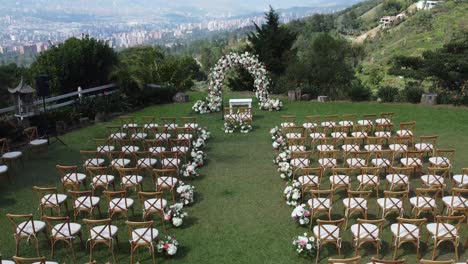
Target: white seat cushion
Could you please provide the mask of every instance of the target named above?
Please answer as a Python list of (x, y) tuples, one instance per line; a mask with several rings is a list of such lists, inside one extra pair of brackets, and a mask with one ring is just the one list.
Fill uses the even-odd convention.
[(324, 121), (326, 122), (322, 122), (321, 125), (321, 126), (326, 127), (332, 128), (332, 127), (336, 126), (336, 122), (332, 121)]
[(293, 146), (289, 146), (288, 149), (289, 150), (292, 152), (302, 152), (306, 151), (306, 147), (305, 146), (295, 145), (291, 145)]
[(327, 151), (334, 150), (334, 146), (332, 145), (319, 145), (316, 147), (318, 151)]
[(446, 196), (442, 198), (443, 203), (448, 207), (453, 208), (468, 208), (468, 201), (466, 198), (457, 196)]
[(2, 260), (2, 264), (16, 264), (14, 261), (8, 260)]
[(16, 233), (21, 236), (27, 236), (33, 234), (34, 234), (33, 229), (33, 222), (34, 224), (34, 230), (37, 232), (35, 233), (40, 232), (46, 227), (46, 223), (42, 221), (38, 221), (34, 220), (32, 222), (30, 221), (26, 221), (19, 224), (18, 225), (18, 229), (17, 227)]
[(76, 223), (69, 223), (69, 227), (71, 227), (69, 229), (67, 224), (63, 225), (62, 223), (60, 224), (56, 224), (52, 230), (51, 229), (52, 236), (55, 236), (59, 238), (66, 238), (73, 237), (80, 232), (81, 228), (81, 225)]
[(347, 161), (345, 162), (349, 165), (347, 166), (354, 167), (361, 167), (366, 166), (366, 161), (364, 159), (358, 158), (349, 158), (345, 160)]
[(286, 138), (290, 139), (295, 138), (300, 138), (302, 137), (301, 133), (287, 133), (286, 136)]
[(290, 161), (290, 164), (295, 167), (301, 167), (299, 168), (308, 167), (310, 164), (310, 160), (305, 158), (295, 158)]
[(358, 197), (354, 197), (352, 198), (344, 198), (343, 200), (343, 204), (345, 208), (354, 209), (360, 209), (362, 208), (367, 209), (368, 203), (368, 202), (366, 199)]
[(383, 168), (391, 166), (391, 162), (387, 159), (381, 158), (376, 158), (371, 160), (372, 165), (377, 167), (381, 167)]
[(12, 152), (8, 152), (3, 154), (2, 157), (4, 159), (14, 159), (18, 158), (22, 156), (22, 152), (18, 151), (14, 151)]
[(101, 198), (92, 196), (91, 197), (85, 196), (80, 196), (82, 197), (78, 197), (74, 202), (74, 206), (79, 209), (87, 210), (92, 208), (99, 204)]
[(397, 131), (396, 132), (397, 136), (401, 137), (406, 136), (411, 136), (409, 137), (413, 136), (413, 135), (412, 131), (408, 130), (399, 130)]
[(337, 165), (337, 160), (333, 158), (321, 158), (323, 159), (319, 159), (318, 162), (322, 167), (330, 168), (332, 167), (336, 167)]
[(92, 228), (90, 231), (90, 233), (91, 239), (95, 239), (99, 240), (104, 239), (112, 239), (116, 234), (117, 236), (118, 228), (119, 227), (112, 225), (108, 226), (102, 225), (101, 226), (97, 226)]
[(157, 161), (157, 159), (151, 158), (145, 158), (137, 160), (137, 166), (154, 167), (156, 165)]
[(126, 133), (114, 133), (110, 135), (109, 138), (112, 139), (122, 139), (126, 137), (127, 136)]
[(158, 127), (158, 124), (154, 123), (147, 123), (149, 124), (144, 124), (144, 129), (150, 129)]
[(134, 202), (134, 200), (130, 198), (113, 198), (109, 203), (109, 209), (111, 209), (115, 211), (123, 211), (127, 210), (133, 206)]
[(432, 223), (428, 223), (426, 227), (429, 233), (434, 236), (440, 238), (450, 238), (454, 236), (452, 235), (458, 236), (458, 233), (455, 228), (452, 224), (444, 223), (445, 224)]
[(184, 124), (184, 127), (194, 129), (196, 129), (200, 126), (196, 123), (186, 123), (188, 124)]
[(138, 133), (132, 134), (131, 138), (134, 139), (146, 139), (147, 137), (147, 133), (143, 133), (142, 132)]
[(433, 145), (428, 143), (417, 143), (414, 145), (416, 150), (421, 151), (429, 151), (433, 150)]
[(127, 185), (136, 185), (142, 182), (143, 181), (143, 177), (138, 175), (127, 175), (129, 176), (122, 177), (122, 184)]
[(376, 124), (385, 125), (392, 124), (391, 120), (386, 118), (379, 118), (375, 120)]
[(450, 166), (450, 162), (448, 158), (444, 157), (430, 157), (429, 160), (430, 163), (437, 166)]
[(357, 180), (359, 181), (361, 185), (365, 185), (374, 186), (379, 185), (379, 180), (380, 180), (378, 176), (367, 174), (362, 174), (364, 175), (359, 175), (357, 176)]
[(158, 139), (169, 140), (167, 139), (171, 138), (171, 135), (167, 133), (159, 133), (155, 135), (155, 138)]
[(367, 137), (367, 133), (365, 132), (353, 132), (351, 133), (352, 137), (359, 138), (363, 138)]
[(401, 200), (397, 198), (393, 198), (389, 197), (390, 198), (381, 198), (377, 199), (377, 202), (380, 207), (386, 209), (401, 209), (403, 208), (403, 204)]
[(382, 145), (377, 145), (373, 144), (371, 145), (365, 145), (364, 148), (365, 150), (370, 151), (378, 151), (382, 150)]
[(124, 167), (128, 166), (131, 162), (129, 159), (121, 158), (117, 158), (119, 159), (115, 159), (111, 161), (111, 165), (115, 167)]
[(311, 198), (313, 199), (309, 199), (308, 202), (309, 207), (316, 209), (329, 209), (331, 204), (330, 200), (327, 198)]
[(106, 183), (110, 183), (114, 181), (115, 177), (112, 175), (98, 175), (94, 177), (93, 176), (92, 182), (93, 184)]
[(137, 152), (141, 149), (137, 146), (122, 146), (121, 151), (126, 153), (130, 153)]
[[(355, 224), (350, 227), (351, 231), (354, 237), (360, 238), (363, 239), (373, 239), (371, 238), (379, 239), (379, 229), (377, 225), (365, 223), (361, 224), (361, 228), (359, 229), (359, 224)], [(358, 231), (358, 229), (359, 230), (359, 234)]]
[(329, 177), (330, 183), (336, 185), (336, 184), (341, 185), (345, 185), (343, 184), (349, 185), (350, 183), (350, 177), (346, 175), (334, 175)]
[(356, 122), (360, 125), (363, 125), (368, 126), (373, 125), (373, 122), (370, 120), (359, 120)]
[(338, 239), (340, 236), (340, 232), (339, 234), (340, 229), (336, 225), (332, 225), (324, 224), (326, 225), (322, 225), (320, 229), (320, 235), (319, 232), (319, 227), (318, 225), (314, 226), (313, 231), (314, 235), (319, 239), (330, 240)]
[(39, 146), (47, 144), (49, 142), (45, 139), (35, 139), (37, 140), (32, 140), (29, 144), (33, 146)]
[(404, 158), (400, 159), (400, 161), (404, 166), (409, 167), (421, 166), (422, 165), (422, 161), (420, 159), (416, 158), (411, 158), (412, 157), (408, 158)]
[(347, 145), (342, 145), (342, 150), (347, 151), (345, 152), (355, 151), (359, 151), (360, 149), (359, 145), (345, 144)]
[(56, 194), (58, 195), (52, 194), (46, 194), (41, 200), (41, 204), (52, 205), (58, 205), (62, 203), (67, 199), (67, 195), (61, 194)]
[(71, 174), (66, 174), (64, 178), (62, 178), (62, 181), (71, 182), (81, 182), (86, 179), (86, 175), (81, 173), (69, 173)]
[(304, 123), (303, 126), (304, 128), (309, 129), (313, 128), (317, 126), (317, 124), (313, 123)]
[(343, 132), (335, 132), (331, 133), (331, 135), (333, 138), (342, 139), (347, 137), (347, 133)]
[[(159, 234), (158, 230), (154, 228), (150, 229), (146, 228), (140, 228), (133, 230), (131, 239), (129, 240), (135, 243), (145, 243), (154, 241), (158, 238), (158, 234)], [(152, 231), (152, 232), (150, 231), (151, 229)]]
[(411, 197), (409, 200), (410, 204), (415, 207), (421, 209), (427, 209), (429, 210), (433, 208), (436, 208), (436, 203), (434, 199), (430, 197), (421, 197), (415, 196), (417, 197)]
[(178, 134), (177, 137), (179, 139), (191, 140), (193, 137), (193, 135), (191, 134)]
[(126, 128), (133, 128), (138, 127), (138, 124), (132, 123), (127, 123), (129, 124), (125, 124), (121, 127)]
[(171, 124), (166, 124), (164, 125), (167, 129), (172, 130), (176, 129), (178, 126), (178, 125), (174, 123), (169, 123)]
[(157, 185), (163, 187), (173, 187), (178, 184), (178, 179), (174, 177), (173, 177), (161, 176), (163, 177), (158, 177), (157, 181)]
[(405, 175), (401, 174), (388, 174), (390, 175), (386, 175), (386, 179), (389, 183), (394, 184), (408, 184), (409, 180), (409, 177)]
[(325, 138), (325, 134), (323, 133), (312, 133), (308, 136), (310, 136), (310, 138), (315, 139)]
[(172, 158), (165, 158), (167, 159), (163, 159), (161, 162), (164, 167), (173, 166), (178, 166), (180, 163), (181, 162), (180, 159)]
[(110, 152), (115, 150), (115, 147), (113, 146), (107, 145), (103, 145), (105, 146), (98, 146), (97, 149), (98, 152)]
[(281, 127), (286, 128), (287, 127), (291, 127), (295, 126), (295, 124), (291, 122), (283, 122), (285, 123), (281, 123)]
[(5, 173), (8, 171), (8, 166), (4, 165), (0, 165), (0, 174)]
[(453, 177), (453, 181), (455, 181), (459, 186), (460, 187), (464, 187), (462, 186), (468, 185), (468, 175), (454, 175)]
[(101, 158), (94, 158), (86, 160), (84, 165), (87, 166), (92, 166), (97, 167), (102, 166), (105, 162), (105, 160)]
[(343, 120), (345, 121), (339, 121), (338, 125), (339, 124), (341, 126), (346, 126), (348, 127), (353, 126), (353, 122), (348, 120)]
[(151, 147), (150, 149), (149, 147), (149, 152), (154, 153), (158, 153), (167, 151), (166, 150), (166, 148), (164, 147)]
[(296, 179), (302, 184), (300, 185), (314, 185), (314, 186), (318, 185), (318, 182), (319, 178), (317, 176), (313, 175), (309, 175), (305, 176), (300, 176)]
[[(399, 223), (395, 223), (391, 225), (391, 231), (395, 236), (400, 238), (405, 239), (419, 238), (419, 229), (416, 225), (407, 223), (397, 224)], [(399, 232), (398, 233), (398, 228), (401, 224)]]
[(426, 185), (434, 185), (439, 186), (444, 185), (444, 178), (440, 176), (436, 175), (422, 175), (421, 177), (421, 181)]
[(175, 146), (171, 148), (172, 153), (173, 152), (176, 152), (187, 153), (189, 149), (189, 147), (183, 146)]
[(153, 198), (155, 199), (149, 199), (144, 202), (144, 210), (152, 212), (156, 212), (156, 211), (164, 209), (167, 205), (167, 201), (164, 199), (159, 199)]
[(389, 131), (378, 131), (373, 134), (377, 137), (382, 137), (387, 138), (391, 137), (391, 132)]

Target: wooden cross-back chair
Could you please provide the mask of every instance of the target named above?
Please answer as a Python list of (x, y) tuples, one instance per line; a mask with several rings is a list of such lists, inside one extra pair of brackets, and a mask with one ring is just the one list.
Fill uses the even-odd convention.
[(177, 118), (175, 117), (162, 117), (161, 120), (164, 127), (168, 128), (168, 130), (174, 130), (177, 126), (178, 128), (177, 122)]
[(304, 151), (300, 152), (291, 152), (291, 159), (290, 164), (293, 168), (293, 173), (296, 169), (309, 167), (309, 166), (311, 163), (310, 159), (311, 155), (311, 152), (309, 151)]
[(344, 164), (350, 168), (355, 169), (359, 169), (362, 167), (367, 167), (367, 166), (369, 162), (370, 152), (366, 151), (349, 151), (351, 152), (347, 152), (347, 158), (343, 161), (345, 161)]
[(127, 192), (125, 191), (104, 191), (103, 194), (105, 195), (108, 205), (108, 212), (109, 218), (113, 218), (114, 215), (118, 213), (123, 214), (128, 220), (128, 212), (131, 208), (133, 215), (134, 213), (134, 200), (130, 198), (127, 198)]
[(154, 128), (158, 127), (157, 120), (156, 116), (143, 116), (142, 115), (141, 120), (143, 124), (143, 127), (147, 133), (153, 128)]
[(321, 126), (316, 126), (312, 128), (311, 127), (309, 135), (310, 139), (310, 145), (313, 150), (315, 146), (316, 145), (314, 144), (318, 142), (318, 140), (326, 137), (328, 128)]
[(130, 154), (141, 150), (140, 149), (139, 143), (141, 142), (140, 140), (130, 139), (118, 139), (120, 140), (116, 140), (116, 142), (121, 151), (127, 154)]
[(41, 217), (42, 219), (46, 214), (46, 210), (48, 209), (56, 211), (58, 215), (61, 215), (61, 207), (63, 204), (68, 212), (68, 207), (66, 202), (67, 196), (64, 194), (57, 194), (57, 187), (41, 187), (33, 186), (33, 190), (36, 192), (39, 202), (39, 206)]
[(393, 137), (389, 139), (388, 144), (389, 142), (388, 148), (394, 151), (395, 157), (398, 155), (400, 155), (402, 159), (406, 153), (406, 152), (410, 150), (409, 144), (411, 139), (408, 137)]
[(154, 169), (153, 172), (153, 180), (155, 187), (156, 191), (161, 192), (168, 190), (171, 192), (172, 200), (175, 204), (175, 190), (179, 181), (178, 178), (178, 173), (176, 169)]
[(305, 117), (306, 119), (305, 123), (303, 123), (303, 126), (306, 130), (306, 132), (311, 132), (312, 129), (320, 124), (320, 117), (319, 115), (316, 115), (312, 116), (307, 116)]
[(381, 168), (379, 167), (361, 167), (360, 170), (360, 174), (356, 177), (359, 183), (359, 185), (357, 189), (358, 191), (362, 191), (370, 189), (374, 191), (375, 191), (377, 199), (378, 197), (379, 199), (379, 194), (380, 178), (379, 176)]
[(390, 173), (386, 175), (386, 190), (393, 191), (397, 189), (400, 190), (404, 190), (409, 191), (410, 189), (410, 179), (411, 173), (413, 169), (410, 167), (391, 167), (390, 172)]
[(436, 216), (436, 223), (429, 223), (426, 227), (428, 232), (427, 235), (427, 239), (429, 239), (429, 235), (432, 235), (433, 245), (432, 260), (434, 260), (436, 256), (436, 248), (442, 243), (446, 242), (450, 242), (453, 244), (455, 251), (455, 260), (458, 261), (459, 257), (458, 253), (458, 249), (460, 240), (460, 234), (459, 230), (462, 223), (465, 219), (465, 216)]
[(449, 168), (445, 167), (428, 167), (426, 173), (420, 177), (421, 182), (423, 186), (425, 186), (429, 188), (439, 188), (444, 189), (446, 185), (447, 179), (450, 175), (450, 171)]
[(167, 200), (163, 199), (163, 193), (161, 192), (139, 192), (138, 195), (141, 205), (143, 209), (143, 220), (144, 220), (149, 216), (152, 214), (155, 214), (159, 216), (162, 222), (163, 230), (166, 231), (165, 224), (165, 212), (167, 205)]
[(38, 128), (34, 126), (35, 127), (30, 127), (26, 128), (23, 130), (23, 134), (28, 138), (28, 146), (32, 148), (40, 148), (45, 147), (47, 146), (49, 142), (48, 139), (44, 139), (39, 137), (38, 130)]
[(97, 151), (102, 154), (107, 154), (113, 151), (115, 151), (115, 145), (114, 147), (115, 141), (115, 140), (107, 138), (96, 138), (94, 140), (96, 148), (96, 152)]
[(393, 124), (393, 121), (392, 121), (394, 114), (393, 112), (383, 112), (380, 114), (380, 118), (376, 119), (376, 124)]
[(362, 118), (363, 119), (358, 120), (357, 123), (358, 124), (360, 125), (373, 126), (374, 123), (377, 117), (377, 114), (364, 114)]
[(343, 126), (350, 128), (352, 128), (356, 122), (356, 119), (357, 115), (355, 114), (343, 114), (341, 119), (342, 120), (338, 122), (338, 125)]
[(122, 116), (118, 117), (119, 121), (120, 121), (122, 129), (123, 128), (129, 128), (137, 126), (137, 124), (135, 122), (135, 117), (131, 116)]
[(134, 153), (133, 153), (135, 157), (136, 162), (135, 164), (139, 171), (140, 173), (141, 171), (143, 175), (145, 171), (151, 175), (151, 171), (156, 167), (158, 161), (151, 152), (147, 151), (139, 151)]
[(112, 168), (116, 173), (118, 169), (118, 168), (122, 168), (130, 166), (132, 162), (132, 159), (134, 159), (134, 155), (131, 153), (127, 153), (120, 151), (113, 151), (109, 153), (110, 164), (110, 168)]
[(468, 184), (468, 168), (463, 168), (461, 174), (459, 174), (453, 175), (452, 180), (452, 186), (454, 187), (463, 188), (467, 188)]
[(372, 128), (372, 126), (367, 124), (355, 124), (353, 127), (353, 132), (351, 132), (351, 136), (354, 137), (363, 139), (368, 136)]
[(339, 119), (339, 115), (323, 115), (322, 118), (321, 126), (327, 127), (331, 129), (332, 128), (337, 125), (338, 119)]
[(388, 139), (392, 137), (393, 127), (394, 127), (393, 124), (376, 124), (374, 127), (374, 136), (378, 137), (382, 137), (388, 140)]
[(302, 126), (288, 126), (290, 127), (286, 127), (283, 129), (285, 137), (288, 139), (293, 138), (301, 138), (305, 136), (305, 128)]
[(385, 150), (375, 151), (371, 154), (371, 158), (370, 162), (374, 167), (378, 167), (382, 169), (386, 172), (387, 168), (391, 168), (393, 166), (394, 158), (394, 153), (392, 150), (388, 149), (383, 149)]
[(127, 135), (124, 131), (122, 126), (111, 125), (106, 127), (107, 130), (108, 138), (112, 140), (123, 139), (127, 137)]
[[(83, 219), (83, 222), (87, 225), (88, 233), (88, 239), (90, 254), (89, 260), (92, 261), (93, 255), (94, 247), (99, 244), (103, 244), (107, 246), (112, 255), (113, 263), (117, 263), (116, 262), (114, 251), (114, 244), (119, 245), (118, 238), (118, 229), (116, 225), (112, 225), (112, 219), (108, 218), (108, 219), (97, 220)], [(115, 239), (116, 243), (113, 243)]]
[(318, 263), (321, 249), (322, 245), (330, 243), (335, 245), (338, 251), (338, 255), (341, 255), (341, 247), (342, 243), (341, 232), (342, 225), (346, 219), (342, 218), (338, 220), (317, 220), (317, 225), (313, 228), (313, 232), (315, 237), (317, 241), (317, 250), (316, 263)]
[(406, 157), (400, 159), (401, 164), (405, 167), (412, 168), (420, 177), (422, 174), (423, 164), (423, 160), (424, 152), (422, 151), (407, 151), (406, 153)]
[(160, 152), (159, 154), (161, 166), (162, 169), (175, 169), (179, 170), (179, 167), (181, 163), (181, 161), (179, 157), (180, 153), (178, 152), (170, 151), (166, 151), (164, 152)]
[(351, 130), (351, 127), (347, 126), (337, 125), (332, 128), (331, 137), (335, 138), (339, 141), (341, 142), (346, 138), (348, 137)]
[(468, 193), (468, 189), (464, 188), (452, 188), (452, 192), (450, 196), (446, 196), (442, 198), (442, 200), (448, 216), (452, 216), (456, 213), (463, 213), (468, 220), (468, 199), (466, 198)]
[(319, 157), (318, 162), (322, 168), (327, 169), (336, 167), (338, 163), (338, 156), (341, 152), (338, 150), (333, 150), (329, 151), (320, 151), (319, 153)]
[(436, 218), (438, 206), (437, 208), (437, 202), (439, 198), (442, 191), (440, 188), (416, 188), (415, 191), (416, 196), (409, 199), (410, 203), (413, 207), (412, 211), (414, 218), (418, 218), (422, 212), (428, 212), (432, 214), (434, 219)]
[(190, 129), (195, 130), (199, 128), (199, 124), (197, 122), (197, 118), (195, 117), (182, 117), (180, 118), (183, 126)]
[(240, 121), (247, 123), (251, 125), (252, 125), (253, 117), (252, 108), (248, 107), (240, 107), (239, 110), (238, 116)]
[(422, 234), (421, 229), (422, 225), (427, 222), (427, 218), (417, 219), (397, 218), (397, 223), (392, 224), (390, 228), (392, 233), (392, 240), (391, 244), (394, 246), (394, 250), (393, 259), (396, 259), (398, 249), (402, 244), (406, 243), (410, 243), (414, 244), (417, 250), (416, 255), (417, 259), (421, 258), (420, 257), (420, 239)]
[(380, 238), (382, 231), (383, 225), (386, 219), (373, 220), (361, 219), (357, 219), (357, 224), (352, 225), (351, 228), (352, 235), (355, 248), (355, 256), (357, 256), (359, 247), (364, 244), (369, 243), (373, 244), (376, 247), (377, 253), (376, 255), (379, 255), (381, 244), (381, 238)]
[(384, 191), (384, 198), (381, 198), (377, 199), (377, 203), (379, 207), (379, 215), (381, 212), (381, 218), (385, 218), (388, 214), (396, 212), (399, 216), (399, 217), (403, 217), (404, 207), (404, 201), (407, 197), (408, 195), (408, 191)]
[(343, 149), (343, 160), (345, 159), (349, 152), (356, 151), (361, 151), (360, 146), (362, 139), (357, 137), (348, 137), (346, 138), (345, 138), (342, 146), (341, 147), (342, 151)]
[(341, 187), (344, 187), (346, 191), (350, 190), (351, 186), (351, 181), (350, 177), (352, 172), (352, 168), (331, 168), (332, 174), (329, 178), (330, 184), (330, 189), (335, 189), (335, 190)]
[(143, 176), (140, 175), (140, 171), (139, 167), (135, 167), (127, 168), (118, 167), (117, 169), (121, 182), (121, 188), (122, 190), (126, 190), (128, 188), (135, 188), (135, 192), (138, 189), (143, 192)]
[(103, 188), (104, 190), (108, 190), (109, 185), (112, 185), (114, 192), (115, 190), (115, 176), (110, 174), (109, 172), (109, 168), (107, 167), (89, 167), (86, 172), (87, 172), (88, 176), (91, 180), (91, 187), (93, 192), (93, 196), (94, 194), (99, 187)]
[(414, 138), (416, 126), (416, 122), (412, 121), (414, 122), (403, 122), (399, 124), (399, 130), (396, 131), (396, 136), (401, 137), (409, 137), (411, 140), (411, 145), (414, 146)]
[(160, 126), (154, 129), (155, 130), (154, 137), (155, 135), (155, 139), (165, 140), (167, 143), (171, 137), (172, 139), (172, 135), (171, 132), (173, 132), (175, 128), (173, 129), (169, 129), (169, 127), (167, 127), (163, 125), (164, 126)]
[(292, 116), (285, 115), (281, 116), (281, 127), (284, 128), (294, 126), (296, 126), (296, 116)]
[(455, 149), (436, 149), (434, 152), (434, 156), (429, 158), (429, 162), (432, 166), (442, 168), (447, 168), (452, 169), (452, 164), (451, 164), (455, 159)]
[(385, 142), (385, 138), (381, 137), (376, 137), (368, 136), (365, 141), (366, 141), (364, 147), (365, 150), (370, 152), (381, 151)]
[(191, 145), (192, 141), (193, 140), (195, 139), (194, 132), (195, 134), (195, 130), (191, 128), (187, 127), (177, 127), (175, 131), (175, 138), (181, 140), (186, 140), (189, 142), (189, 146)]
[(324, 137), (326, 138), (322, 138), (318, 139), (318, 143), (316, 147), (316, 149), (319, 153), (323, 151), (331, 151), (336, 149), (337, 139), (332, 137)]
[(224, 107), (223, 112), (224, 121), (228, 123), (233, 123), (237, 122), (238, 118), (238, 116), (236, 112), (234, 112), (232, 108), (228, 107)]
[(60, 176), (62, 185), (62, 192), (64, 193), (69, 186), (78, 190), (80, 185), (81, 184), (86, 185), (86, 175), (78, 172), (78, 167), (76, 166), (70, 166), (56, 165), (56, 168)]
[(320, 189), (320, 187), (323, 175), (323, 171), (324, 171), (322, 167), (310, 168), (312, 167), (303, 167), (305, 168), (301, 168), (301, 175), (299, 176), (295, 174), (296, 178), (301, 184), (301, 193), (302, 193), (301, 197), (304, 198), (305, 194), (308, 190), (315, 189)]
[(420, 136), (419, 139), (419, 143), (415, 143), (414, 146), (415, 150), (422, 151), (426, 152), (425, 153), (433, 155), (434, 150), (436, 149), (438, 137), (437, 135), (433, 135), (431, 136)]
[(303, 137), (299, 138), (293, 138), (287, 139), (288, 145), (288, 150), (290, 150), (292, 152), (297, 152), (306, 151), (306, 143), (307, 139), (306, 137)]
[(148, 137), (148, 133), (147, 133), (145, 128), (142, 126), (133, 126), (135, 127), (128, 128), (127, 131), (132, 133), (128, 133), (130, 134), (130, 139), (137, 140), (144, 140)]
[(93, 218), (95, 217), (95, 209), (97, 209), (99, 214), (99, 217), (102, 218), (102, 215), (99, 204), (100, 202), (100, 198), (96, 196), (93, 196), (93, 195), (92, 191), (73, 191), (70, 190), (67, 192), (71, 195), (73, 203), (73, 209), (74, 221), (76, 221), (78, 215), (79, 215), (84, 212), (88, 214)]
[(181, 160), (181, 162), (185, 163), (187, 159), (187, 155), (190, 153), (191, 145), (191, 141), (187, 139), (170, 139), (170, 147), (171, 147), (170, 151), (179, 153), (178, 154), (178, 156)]
[[(309, 190), (311, 197), (308, 201), (307, 203), (310, 209), (311, 213), (311, 220), (318, 212), (323, 212), (327, 213), (328, 219), (331, 220), (331, 214), (333, 199), (334, 194), (335, 190), (318, 190), (311, 189), (313, 190)], [(310, 228), (312, 228), (312, 222), (314, 221), (310, 221)]]
[(155, 253), (156, 249), (155, 244), (158, 238), (159, 233), (157, 229), (153, 228), (154, 221), (140, 222), (134, 222), (126, 221), (127, 227), (128, 225), (130, 248), (130, 263), (133, 264), (134, 262), (134, 255), (137, 250), (141, 247), (147, 248), (152, 256), (152, 260), (153, 264), (157, 263), (156, 262), (155, 257)]
[(85, 173), (87, 169), (91, 167), (100, 167), (104, 165), (106, 161), (104, 158), (104, 153), (98, 151), (94, 151), (80, 150), (81, 159), (82, 161), (83, 170)]
[(348, 226), (348, 222), (350, 217), (354, 214), (359, 213), (366, 219), (368, 218), (368, 200), (371, 193), (372, 195), (372, 191), (356, 191), (348, 190), (347, 193), (348, 197), (343, 199), (343, 203), (345, 211), (344, 216), (346, 220), (345, 223), (345, 230)]
[(329, 264), (359, 264), (361, 259), (361, 256), (357, 256), (355, 257), (343, 259), (329, 258), (328, 261)]
[(0, 138), (0, 159), (4, 161), (6, 163), (11, 166), (12, 165), (14, 161), (18, 160), (18, 159), (23, 163), (22, 159), (23, 155), (21, 151), (11, 151), (9, 141), (7, 138)]
[(77, 235), (79, 237), (82, 245), (84, 247), (83, 237), (82, 239), (81, 225), (77, 223), (71, 223), (69, 217), (45, 217), (44, 219), (47, 224), (50, 236), (51, 250), (51, 258), (53, 258), (55, 249), (55, 244), (60, 241), (65, 243), (69, 246), (72, 253), (73, 259), (75, 259), (74, 240)]
[(40, 256), (40, 253), (38, 243), (37, 235), (39, 232), (43, 232), (46, 238), (48, 237), (46, 227), (46, 223), (42, 221), (38, 221), (33, 219), (33, 214), (6, 214), (7, 217), (11, 223), (16, 244), (16, 248), (15, 255), (18, 256), (19, 254), (19, 245), (22, 239), (27, 239), (28, 241), (32, 240), (34, 241), (34, 245), (36, 249), (37, 256)]
[(167, 141), (162, 139), (149, 139), (145, 140), (145, 150), (151, 153), (156, 156), (161, 152), (163, 152), (167, 150)]

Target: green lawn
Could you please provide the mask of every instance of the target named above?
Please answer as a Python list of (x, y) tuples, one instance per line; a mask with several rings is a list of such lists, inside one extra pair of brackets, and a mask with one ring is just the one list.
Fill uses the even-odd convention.
[[(225, 134), (221, 129), (223, 125), (220, 113), (198, 116), (198, 122), (209, 129), (213, 133), (206, 150), (209, 157), (207, 165), (200, 170), (201, 177), (190, 182), (196, 189), (196, 203), (186, 209), (190, 216), (179, 230), (170, 226), (167, 233), (176, 235), (182, 246), (174, 259), (168, 259), (158, 256), (157, 263), (308, 263), (312, 261), (298, 257), (291, 247), (292, 236), (307, 232), (307, 228), (296, 227), (290, 218), (291, 208), (286, 205), (282, 196), (284, 181), (280, 179), (272, 160), (274, 153), (268, 132), (271, 127), (279, 124), (281, 115), (298, 115), (298, 121), (303, 121), (306, 115), (355, 113), (361, 115), (366, 113), (395, 112), (394, 122), (417, 121), (416, 135), (438, 134), (440, 147), (457, 149), (454, 172), (459, 172), (463, 166), (468, 167), (468, 109), (462, 108), (428, 107), (411, 105), (335, 102), (337, 103), (286, 102), (283, 110), (279, 112), (254, 111), (254, 131), (249, 134)], [(42, 186), (59, 186), (59, 177), (55, 169), (56, 164), (80, 164), (79, 149), (93, 149), (93, 138), (102, 137), (106, 134), (105, 123), (72, 132), (62, 137), (71, 149), (53, 143), (45, 155), (28, 155), (24, 168), (19, 168), (13, 173), (14, 184), (10, 185), (3, 178), (0, 196), (0, 254), (8, 260), (14, 253), (14, 241), (6, 213), (32, 213), (39, 218), (38, 201), (31, 187), (35, 185)], [(192, 103), (153, 106), (132, 114), (136, 116), (150, 115), (177, 117), (195, 115), (191, 110)], [(119, 228), (120, 249), (116, 249), (117, 263), (129, 263), (129, 248), (127, 229), (121, 216), (113, 220)], [(389, 223), (395, 218), (388, 215), (384, 231), (383, 256), (390, 259), (393, 252), (390, 243)], [(70, 250), (58, 244), (55, 260), (61, 263), (71, 263)], [(348, 257), (353, 254), (350, 231), (346, 229), (343, 233), (343, 253)], [(415, 260), (415, 247), (408, 245), (399, 250), (399, 254), (411, 262)], [(343, 213), (341, 198), (345, 195), (340, 190), (335, 198), (334, 217), (338, 219)], [(101, 264), (111, 258), (106, 247), (97, 247), (94, 254)], [(449, 259), (453, 257), (453, 247), (447, 244), (440, 247), (438, 259)], [(325, 263), (328, 256), (338, 257), (334, 246), (326, 246), (321, 253), (321, 263)], [(88, 251), (83, 249), (76, 241), (77, 264), (88, 260)], [(376, 253), (373, 247), (364, 246), (358, 252), (367, 260)], [(44, 236), (39, 236), (41, 253), (50, 257), (50, 251)], [(23, 242), (21, 246), (21, 255), (34, 256), (33, 246)], [(429, 259), (432, 248), (432, 241), (427, 244), (423, 239), (421, 254)], [(141, 250), (138, 260), (143, 263), (151, 263), (151, 257), (145, 250)], [(130, 216), (130, 220), (141, 220), (141, 207), (137, 203), (134, 216)], [(371, 202), (370, 218), (376, 217), (377, 207), (375, 200)], [(466, 223), (462, 228), (461, 244), (463, 245), (468, 235)], [(150, 190), (152, 181), (149, 177), (145, 179), (145, 189)], [(461, 252), (461, 260), (468, 259), (468, 253), (464, 248)], [(199, 98), (202, 94), (192, 94), (192, 101)], [(105, 203), (101, 199), (101, 210), (106, 211)], [(413, 180), (412, 187), (420, 185), (418, 180)], [(129, 197), (138, 199), (132, 190)], [(156, 220), (156, 228), (161, 228), (160, 221)], [(239, 94), (228, 94), (232, 97), (239, 97)], [(326, 180), (323, 187), (329, 187)], [(409, 215), (409, 208), (404, 214)]]

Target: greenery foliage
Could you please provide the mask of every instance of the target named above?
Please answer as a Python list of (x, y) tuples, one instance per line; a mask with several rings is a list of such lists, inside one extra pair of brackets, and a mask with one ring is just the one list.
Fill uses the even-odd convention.
[(380, 88), (379, 88), (377, 92), (378, 99), (379, 97), (382, 102), (395, 102), (395, 101), (399, 94), (399, 89), (395, 87), (389, 86), (384, 86)]
[(349, 98), (353, 101), (368, 101), (371, 99), (372, 91), (367, 87), (363, 85), (362, 84), (358, 79), (351, 81), (351, 86), (348, 92), (348, 94)]
[(418, 103), (421, 101), (421, 96), (423, 95), (424, 91), (424, 90), (420, 85), (419, 83), (415, 82), (408, 82), (405, 88), (402, 92), (404, 93), (406, 101), (417, 104)]

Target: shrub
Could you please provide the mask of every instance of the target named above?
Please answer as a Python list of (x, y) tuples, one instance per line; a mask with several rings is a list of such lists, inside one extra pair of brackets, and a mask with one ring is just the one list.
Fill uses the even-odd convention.
[(362, 85), (360, 81), (358, 80), (353, 80), (351, 83), (351, 87), (348, 93), (349, 98), (353, 101), (369, 101), (371, 97), (371, 93), (372, 93), (370, 89)]
[(405, 97), (405, 100), (411, 103), (418, 104), (416, 103), (420, 103), (421, 97), (424, 92), (424, 89), (416, 85), (418, 84), (414, 83), (411, 82), (406, 85), (404, 90), (403, 93)]
[(315, 98), (316, 99), (320, 94), (320, 89), (316, 86), (312, 85), (308, 83), (303, 83), (305, 84), (301, 84), (301, 86), (300, 86), (302, 94), (310, 94), (311, 96), (311, 98)]
[(395, 87), (389, 86), (384, 86), (380, 88), (379, 89), (377, 93), (378, 98), (380, 98), (382, 102), (394, 102), (399, 92), (399, 89)]

